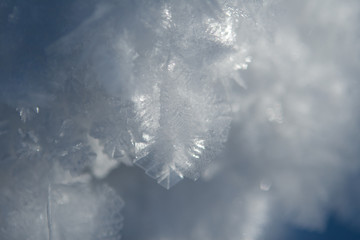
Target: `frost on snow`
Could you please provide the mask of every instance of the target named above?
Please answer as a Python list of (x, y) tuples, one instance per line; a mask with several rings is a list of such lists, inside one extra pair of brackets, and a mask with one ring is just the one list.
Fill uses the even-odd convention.
[[(224, 97), (222, 87), (213, 76), (207, 73), (208, 66), (221, 57), (221, 50), (226, 51), (230, 40), (228, 34), (219, 40), (221, 29), (209, 30), (212, 25), (207, 22), (207, 18), (196, 13), (194, 7), (183, 1), (165, 4), (158, 9), (150, 8), (152, 19), (144, 19), (145, 25), (156, 37), (152, 47), (142, 57), (141, 53), (136, 61), (139, 65), (137, 80), (141, 85), (136, 88), (132, 97), (137, 128), (132, 131), (135, 150), (135, 163), (144, 169), (148, 175), (154, 178), (165, 188), (169, 188), (185, 177), (196, 180), (204, 168), (217, 154), (226, 140), (230, 121), (230, 108)], [(150, 25), (151, 20), (156, 22), (155, 28)], [(187, 27), (191, 25), (191, 30)]]
[[(328, 212), (353, 217), (357, 201), (348, 201), (345, 191), (359, 191), (352, 187), (358, 179), (358, 114), (359, 36), (358, 27), (360, 7), (356, 0), (330, 0), (326, 7), (314, 1), (252, 0), (206, 0), (200, 1), (178, 0), (156, 1), (134, 0), (16, 1), (2, 0), (0, 7), (0, 239), (28, 240), (85, 239), (119, 239), (123, 221), (121, 211), (124, 205), (117, 192), (129, 202), (124, 213), (130, 223), (122, 233), (130, 239), (258, 239), (265, 236), (260, 232), (284, 221), (314, 229), (324, 228)], [(199, 184), (187, 183), (165, 192), (155, 181), (168, 190), (184, 178), (203, 180)]]
[[(51, 56), (64, 58), (61, 71), (68, 69), (61, 78), (65, 85), (80, 85), (84, 89), (76, 89), (82, 95), (89, 96), (88, 103), (81, 99), (76, 104), (82, 109), (76, 110), (80, 118), (84, 118), (82, 128), (88, 132), (87, 143), (96, 154), (91, 164), (95, 176), (104, 177), (109, 171), (120, 163), (130, 164), (133, 162), (144, 169), (148, 175), (154, 178), (165, 188), (169, 188), (186, 176), (196, 180), (208, 164), (217, 156), (226, 140), (230, 122), (230, 106), (227, 100), (223, 80), (213, 73), (217, 61), (222, 61), (235, 42), (236, 35), (233, 30), (238, 13), (232, 8), (228, 7), (223, 11), (219, 8), (218, 21), (215, 16), (199, 14), (196, 9), (201, 7), (183, 1), (165, 4), (154, 4), (139, 6), (137, 19), (131, 18), (141, 31), (133, 31), (122, 25), (121, 16), (114, 13), (122, 3), (100, 4), (92, 15), (73, 31), (50, 46), (47, 50)], [(78, 75), (84, 76), (79, 80)]]
[(153, 84), (133, 98), (135, 105), (137, 120), (139, 124), (139, 133), (134, 137), (135, 153), (135, 163), (145, 169), (147, 174), (156, 179), (164, 187), (169, 188), (185, 176), (197, 180), (204, 165), (213, 158), (226, 140), (229, 123), (229, 109), (225, 102), (217, 96), (206, 81), (200, 76), (189, 76), (176, 68), (182, 68), (179, 63), (172, 72), (166, 71), (157, 73), (154, 77)]
[[(122, 199), (106, 184), (100, 183), (93, 186), (90, 181), (90, 176), (85, 170), (93, 160), (94, 151), (88, 143), (81, 127), (73, 121), (57, 117), (57, 121), (51, 121), (54, 113), (46, 108), (42, 109), (43, 115), (39, 114), (24, 122), (18, 111), (3, 104), (0, 107), (1, 114), (0, 127), (1, 158), (0, 165), (0, 239), (7, 239), (51, 240), (58, 239), (79, 239), (84, 237), (88, 239), (120, 239), (123, 219), (121, 212), (123, 205)], [(50, 127), (49, 122), (53, 123)]]
[[(127, 4), (117, 1), (93, 2), (94, 9), (78, 26), (43, 48), (46, 60), (43, 71), (33, 73), (26, 79), (5, 82), (0, 91), (1, 194), (0, 199), (0, 237), (7, 239), (119, 239), (122, 226), (121, 210), (124, 204), (121, 199), (108, 185), (92, 182), (94, 176), (101, 182), (114, 168), (125, 164), (130, 166), (134, 163), (142, 168), (161, 185), (168, 189), (185, 177), (197, 180), (210, 162), (217, 157), (227, 139), (231, 118), (231, 110), (225, 92), (224, 80), (216, 74), (217, 62), (224, 60), (236, 41), (236, 35), (233, 31), (234, 21), (232, 8), (220, 9), (215, 15), (199, 13), (202, 5), (194, 5), (183, 1), (164, 4), (140, 4), (135, 17), (126, 15), (123, 8)], [(135, 31), (125, 23), (129, 17), (140, 31)], [(17, 24), (14, 18), (10, 24)]]

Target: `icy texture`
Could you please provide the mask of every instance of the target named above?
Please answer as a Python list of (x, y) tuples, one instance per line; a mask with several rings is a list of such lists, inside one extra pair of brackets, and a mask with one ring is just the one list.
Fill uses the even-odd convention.
[(120, 233), (123, 219), (120, 212), (123, 206), (123, 201), (111, 188), (104, 184), (98, 183), (95, 187), (91, 183), (89, 174), (84, 173), (85, 169), (92, 161), (94, 153), (92, 146), (88, 144), (81, 127), (69, 119), (63, 121), (59, 116), (49, 128), (49, 122), (52, 118), (52, 112), (47, 109), (42, 110), (43, 115), (38, 113), (31, 119), (24, 121), (17, 110), (7, 105), (1, 105), (0, 112), (0, 191), (0, 239), (16, 240), (21, 239), (37, 240), (72, 239), (120, 239)]
[[(123, 219), (116, 213), (123, 204), (103, 183), (109, 183), (127, 199), (126, 224), (123, 234), (125, 239), (194, 239), (198, 240), (227, 239), (253, 240), (292, 239), (278, 234), (291, 224), (318, 231), (325, 227), (329, 215), (358, 223), (360, 191), (356, 184), (359, 180), (359, 43), (360, 1), (328, 0), (325, 8), (324, 1), (298, 0), (170, 0), (164, 1), (130, 0), (13, 1), (0, 0), (0, 239), (18, 240), (118, 238)], [(201, 172), (201, 183), (186, 182), (169, 192), (156, 185), (140, 171), (126, 166), (135, 162), (167, 189), (185, 177), (197, 179)]]
[[(217, 154), (226, 140), (230, 121), (230, 108), (222, 95), (222, 86), (215, 81), (212, 76), (206, 73), (207, 65), (219, 56), (215, 51), (225, 50), (231, 42), (231, 36), (223, 36), (224, 33), (207, 29), (210, 25), (203, 23), (205, 18), (194, 13), (189, 4), (182, 2), (161, 6), (158, 20), (159, 28), (153, 30), (158, 39), (150, 53), (142, 58), (142, 74), (139, 78), (143, 84), (137, 90), (132, 98), (135, 106), (136, 120), (138, 127), (133, 133), (135, 150), (135, 163), (144, 169), (148, 175), (154, 178), (165, 188), (170, 188), (184, 177), (196, 180), (204, 168)], [(192, 25), (194, 29), (189, 32), (188, 25)], [(215, 52), (211, 56), (207, 56), (210, 51)], [(198, 57), (204, 57), (200, 62)], [(172, 7), (177, 10), (172, 12)]]
[(225, 102), (220, 98), (214, 92), (200, 76), (188, 76), (183, 73), (179, 61), (173, 72), (163, 72), (159, 78), (155, 77), (154, 86), (147, 88), (151, 91), (144, 92), (133, 98), (136, 107), (137, 119), (140, 125), (140, 138), (134, 142), (136, 156), (135, 163), (145, 169), (147, 174), (156, 179), (162, 186), (169, 188), (180, 180), (185, 176), (194, 179), (198, 178), (201, 170), (216, 154), (221, 147), (221, 144), (226, 140), (228, 127), (230, 122), (229, 117), (229, 109)]
[[(47, 54), (57, 60), (53, 63), (56, 72), (62, 72), (54, 77), (54, 84), (57, 88), (57, 94), (63, 102), (61, 108), (70, 108), (65, 111), (71, 113), (71, 117), (64, 119), (64, 129), (78, 134), (68, 134), (72, 138), (77, 135), (80, 155), (82, 152), (87, 160), (82, 163), (82, 171), (88, 166), (97, 178), (104, 178), (110, 171), (121, 163), (132, 165), (133, 149), (129, 127), (134, 118), (133, 105), (127, 96), (131, 85), (131, 76), (133, 60), (137, 55), (127, 47), (125, 41), (119, 40), (119, 16), (115, 11), (122, 5), (112, 0), (108, 3), (98, 4), (91, 16), (71, 32), (56, 41), (47, 48)], [(66, 157), (70, 157), (77, 151), (76, 144), (71, 144), (76, 148), (63, 151)], [(62, 96), (70, 96), (70, 99), (63, 99)], [(74, 160), (69, 163), (70, 168)], [(59, 109), (60, 113), (65, 109)], [(78, 156), (72, 159), (79, 159)]]
[[(10, 239), (49, 240), (66, 239), (70, 240), (83, 239), (121, 239), (120, 231), (123, 225), (123, 218), (120, 212), (123, 206), (123, 202), (119, 196), (111, 189), (105, 185), (92, 186), (87, 183), (73, 182), (58, 184), (46, 184), (48, 177), (46, 173), (39, 174), (39, 170), (44, 169), (43, 165), (35, 165), (37, 172), (30, 170), (23, 170), (27, 173), (15, 176), (20, 179), (13, 182), (14, 187), (3, 189), (0, 198), (0, 203), (1, 209), (0, 216), (1, 224), (0, 235), (1, 239)], [(64, 175), (60, 179), (67, 179)], [(26, 169), (32, 169), (28, 165)]]
[[(226, 140), (230, 122), (230, 106), (227, 102), (223, 81), (215, 74), (216, 62), (223, 59), (234, 47), (236, 40), (235, 29), (237, 25), (236, 20), (240, 17), (237, 8), (231, 5), (225, 5), (220, 7), (208, 6), (217, 11), (213, 14), (207, 13), (201, 9), (210, 3), (196, 5), (185, 1), (162, 3), (140, 4), (135, 17), (123, 12), (122, 7), (124, 3), (111, 1), (98, 5), (90, 16), (74, 30), (47, 48), (48, 54), (59, 59), (63, 75), (56, 76), (57, 80), (56, 84), (62, 83), (67, 94), (73, 96), (71, 109), (76, 117), (69, 118), (75, 124), (80, 124), (81, 149), (89, 147), (96, 156), (89, 163), (95, 176), (102, 178), (120, 163), (129, 164), (133, 162), (146, 170), (147, 174), (154, 178), (165, 187), (169, 188), (184, 177), (197, 179), (210, 161), (216, 158)], [(131, 20), (135, 26), (144, 31), (135, 31), (123, 24)], [(84, 141), (84, 134), (88, 135)]]
[[(3, 239), (15, 240), (19, 239), (40, 240), (44, 240), (48, 239), (47, 231), (46, 212), (46, 194), (44, 191), (44, 184), (47, 180), (47, 176), (43, 173), (42, 169), (44, 169), (44, 162), (36, 162), (35, 157), (27, 157), (27, 161), (17, 160), (17, 163), (12, 162), (12, 167), (5, 168), (3, 164), (1, 171), (2, 183), (0, 199), (0, 227), (0, 238)], [(5, 181), (11, 181), (11, 184), (4, 185)]]
[(70, 185), (62, 184), (49, 185), (48, 193), (47, 216), (50, 240), (73, 239), (92, 239), (96, 240), (109, 239), (121, 239), (120, 232), (123, 225), (123, 219), (119, 212), (123, 206), (122, 200), (109, 188), (105, 186), (98, 186), (93, 190), (87, 184), (72, 184)]
[(131, 164), (131, 160), (133, 157), (133, 147), (131, 141), (131, 135), (128, 130), (128, 126), (134, 117), (132, 102), (121, 99), (115, 98), (109, 98), (107, 103), (107, 108), (102, 110), (102, 112), (97, 115), (92, 123), (89, 134), (90, 139), (94, 138), (98, 140), (98, 144), (102, 147), (101, 151), (105, 154), (111, 159), (119, 163)]

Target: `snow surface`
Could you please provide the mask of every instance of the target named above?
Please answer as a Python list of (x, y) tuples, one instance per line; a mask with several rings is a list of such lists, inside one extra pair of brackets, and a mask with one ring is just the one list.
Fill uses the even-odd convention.
[(359, 180), (359, 70), (360, 2), (353, 0), (306, 1), (260, 0), (149, 1), (137, 0), (82, 0), (54, 2), (29, 0), (25, 1), (0, 1), (0, 239), (120, 239), (122, 234), (124, 239), (286, 239), (286, 226), (290, 225), (314, 231), (324, 231), (329, 215), (355, 226), (359, 226), (359, 190), (356, 185)]

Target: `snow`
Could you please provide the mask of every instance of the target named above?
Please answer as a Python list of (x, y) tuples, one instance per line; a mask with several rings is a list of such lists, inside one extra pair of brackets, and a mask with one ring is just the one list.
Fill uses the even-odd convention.
[[(334, 214), (358, 227), (359, 191), (353, 183), (359, 181), (358, 143), (359, 139), (359, 28), (360, 4), (356, 1), (331, 0), (327, 3), (310, 1), (255, 0), (157, 1), (80, 0), (49, 4), (44, 1), (13, 2), (4, 0), (0, 5), (0, 79), (0, 239), (120, 239), (121, 235), (129, 239), (282, 239), (281, 230), (290, 224), (301, 228), (320, 231), (325, 229), (328, 216)], [(123, 213), (129, 222), (123, 229)], [(119, 194), (127, 201), (126, 207)]]

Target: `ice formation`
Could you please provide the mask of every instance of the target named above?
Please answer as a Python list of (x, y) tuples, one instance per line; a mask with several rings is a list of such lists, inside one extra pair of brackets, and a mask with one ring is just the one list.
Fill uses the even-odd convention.
[[(196, 180), (199, 177), (202, 167), (216, 155), (227, 137), (227, 133), (230, 121), (229, 112), (229, 108), (224, 101), (216, 95), (206, 81), (199, 76), (188, 76), (183, 73), (184, 70), (178, 63), (173, 72), (167, 72), (154, 76), (154, 83), (133, 98), (136, 108), (137, 118), (140, 127), (139, 138), (134, 137), (135, 153), (136, 158), (135, 163), (145, 169), (147, 174), (156, 179), (164, 187), (169, 188), (180, 180), (185, 176)], [(182, 68), (178, 72), (177, 68)]]
[(123, 201), (110, 188), (105, 185), (96, 186), (94, 189), (89, 185), (85, 183), (57, 184), (50, 184), (47, 191), (38, 181), (39, 185), (26, 189), (20, 189), (17, 186), (15, 190), (6, 189), (2, 194), (0, 201), (0, 205), (2, 209), (1, 217), (2, 221), (2, 227), (0, 231), (0, 236), (5, 239), (55, 240), (60, 239), (79, 239), (85, 237), (88, 239), (120, 239), (123, 219), (120, 211), (123, 206)]
[(146, 28), (154, 37), (154, 41), (145, 54), (139, 53), (135, 61), (138, 65), (137, 81), (142, 85), (137, 87), (132, 97), (134, 104), (138, 129), (133, 130), (133, 140), (135, 147), (135, 163), (145, 169), (146, 173), (156, 180), (167, 189), (185, 177), (197, 179), (210, 161), (216, 157), (226, 140), (231, 118), (230, 106), (227, 101), (223, 79), (213, 72), (218, 66), (219, 62), (227, 61), (227, 52), (231, 52), (236, 46), (236, 38), (235, 29), (240, 17), (239, 10), (235, 5), (223, 4), (214, 16), (200, 10), (208, 4), (201, 6), (184, 1), (170, 2), (157, 7), (153, 6), (140, 12), (140, 17)]
[[(312, 1), (254, 0), (154, 1), (136, 0), (14, 1), (2, 0), (0, 7), (0, 238), (17, 240), (68, 239), (120, 239), (122, 234), (127, 239), (282, 239), (267, 230), (285, 223), (310, 229), (323, 230), (329, 211), (346, 219), (357, 219), (359, 191), (353, 183), (358, 181), (359, 103), (359, 35), (360, 4), (355, 0), (330, 0), (326, 3)], [(159, 186), (156, 181), (168, 190), (184, 178), (201, 181), (185, 181), (168, 191)], [(118, 193), (127, 200), (125, 211), (121, 213), (124, 204)], [(123, 229), (123, 214), (129, 222)]]
[[(236, 74), (239, 63), (244, 69), (251, 60), (246, 54), (245, 41), (239, 47), (236, 31), (240, 26), (245, 12), (240, 9), (235, 2), (219, 2), (219, 8), (215, 8), (214, 15), (202, 11), (208, 3), (200, 4), (190, 3), (186, 1), (171, 1), (158, 7), (155, 5), (140, 12), (139, 16), (146, 28), (154, 38), (145, 54), (139, 53), (134, 62), (138, 69), (135, 78), (139, 85), (135, 89), (132, 99), (136, 116), (137, 129), (132, 130), (135, 155), (134, 162), (145, 170), (147, 174), (156, 179), (164, 187), (169, 188), (184, 177), (197, 179), (206, 167), (218, 154), (227, 138), (231, 120), (231, 111), (226, 92), (230, 86), (227, 80), (233, 75), (236, 81), (240, 78)], [(219, 69), (225, 64), (230, 65), (228, 70)], [(229, 59), (234, 62), (228, 63)]]
[[(102, 146), (104, 154), (103, 159), (110, 158), (118, 162), (109, 165), (108, 170), (103, 169), (101, 175), (97, 169), (97, 157), (93, 166), (94, 174), (103, 176), (120, 162), (128, 164), (132, 161), (146, 170), (147, 174), (156, 179), (164, 187), (169, 188), (185, 177), (197, 179), (206, 166), (216, 157), (226, 140), (231, 118), (230, 106), (226, 98), (224, 87), (220, 79), (209, 71), (217, 61), (224, 59), (224, 53), (233, 47), (236, 35), (232, 31), (231, 7), (224, 13), (220, 11), (221, 21), (216, 21), (215, 17), (198, 14), (192, 4), (183, 1), (174, 3), (146, 5), (138, 9), (139, 19), (132, 19), (144, 32), (133, 32), (118, 24), (120, 16), (116, 16), (110, 4), (100, 4), (92, 15), (75, 30), (52, 45), (48, 49), (48, 54), (72, 59), (70, 63), (64, 63), (63, 68), (69, 65), (69, 72), (64, 75), (64, 84), (75, 84), (66, 82), (70, 79), (85, 87), (83, 94), (93, 94), (88, 104), (81, 100), (76, 104), (86, 108), (86, 112), (76, 110), (84, 121), (84, 131), (88, 131), (91, 143), (98, 141), (98, 147)], [(73, 79), (73, 75), (82, 74), (82, 69), (86, 69), (84, 79)], [(145, 45), (140, 39), (151, 37)], [(96, 73), (104, 71), (108, 73), (102, 77)], [(190, 31), (187, 25), (192, 25), (194, 29)], [(121, 3), (113, 3), (117, 8)]]
[[(198, 54), (187, 50), (194, 47), (187, 45), (199, 41), (206, 33), (206, 28), (199, 28), (199, 34), (186, 34), (182, 37), (178, 36), (188, 23), (184, 21), (184, 12), (179, 11), (179, 16), (173, 16), (169, 7), (164, 9), (160, 18), (163, 24), (156, 34), (161, 34), (160, 41), (166, 40), (169, 42), (157, 42), (144, 63), (145, 67), (140, 78), (142, 83), (132, 98), (136, 116), (137, 129), (133, 130), (133, 139), (135, 147), (135, 163), (145, 169), (147, 174), (156, 179), (164, 187), (169, 188), (185, 176), (194, 179), (199, 177), (202, 170), (216, 155), (227, 138), (227, 134), (230, 123), (230, 107), (222, 94), (223, 90), (221, 85), (214, 82), (211, 75), (207, 74), (205, 63), (197, 63), (193, 66), (192, 58), (197, 55), (204, 55), (213, 48), (219, 47), (215, 41), (207, 40), (208, 46), (203, 46), (204, 49), (198, 49)], [(205, 62), (211, 62), (211, 59), (203, 58)]]
[(31, 111), (27, 108), (15, 109), (3, 104), (0, 109), (1, 113), (1, 130), (0, 139), (1, 145), (0, 178), (1, 186), (0, 203), (0, 239), (28, 239), (32, 240), (77, 239), (83, 238), (90, 239), (120, 239), (123, 219), (121, 212), (123, 205), (123, 201), (110, 187), (103, 183), (91, 184), (90, 174), (86, 173), (86, 168), (90, 167), (93, 161), (96, 148), (86, 142), (86, 137), (82, 132), (78, 125), (71, 120), (64, 120), (60, 117), (49, 126), (49, 121), (53, 119), (53, 112), (49, 109), (43, 108), (41, 114), (39, 108), (35, 108), (35, 116), (23, 118)]

